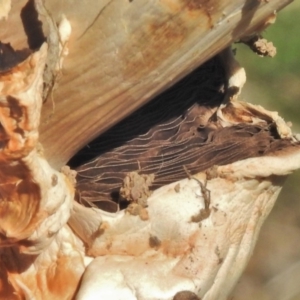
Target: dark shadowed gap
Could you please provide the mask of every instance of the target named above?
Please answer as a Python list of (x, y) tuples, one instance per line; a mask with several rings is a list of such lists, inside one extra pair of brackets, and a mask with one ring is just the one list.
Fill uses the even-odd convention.
[(30, 49), (35, 50), (39, 49), (41, 46), (46, 40), (46, 39), (43, 32), (42, 26), (42, 22), (39, 20), (37, 11), (34, 4), (34, 0), (29, 0), (26, 4), (21, 11), (21, 17), (25, 33), (26, 33), (27, 39), (28, 44)]
[(206, 63), (174, 86), (154, 99), (149, 103), (119, 123), (81, 150), (70, 162), (70, 166), (77, 169), (77, 200), (88, 206), (95, 206), (112, 212), (125, 207), (129, 203), (121, 197), (119, 192), (125, 177), (130, 172), (137, 172), (141, 174), (155, 174), (155, 179), (150, 189), (155, 189), (167, 184), (188, 177), (187, 170), (191, 175), (208, 169), (216, 165), (226, 165), (250, 157), (261, 156), (289, 145), (289, 141), (281, 140), (278, 135), (274, 124), (264, 125), (239, 124), (231, 127), (222, 127), (216, 117), (215, 112), (222, 102), (226, 93), (226, 81), (220, 59), (214, 58)]
[[(208, 105), (212, 107), (219, 105), (223, 99), (224, 88), (223, 69), (220, 67), (217, 59), (213, 59), (203, 65), (187, 76), (172, 87), (155, 98), (122, 121), (117, 124), (113, 127), (80, 150), (68, 163), (72, 168), (76, 168), (81, 165), (114, 149), (139, 136), (146, 134), (152, 128), (157, 125), (166, 123), (175, 118), (183, 118), (189, 108), (196, 103), (203, 105)], [(211, 80), (213, 73), (215, 78)]]

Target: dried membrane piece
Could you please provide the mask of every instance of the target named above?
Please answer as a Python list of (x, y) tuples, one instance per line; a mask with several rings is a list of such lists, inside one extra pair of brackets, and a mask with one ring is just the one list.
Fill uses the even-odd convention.
[(276, 55), (276, 48), (273, 44), (273, 43), (268, 41), (260, 35), (256, 35), (249, 38), (244, 38), (240, 41), (242, 42), (250, 47), (251, 50), (257, 54), (262, 57), (266, 56), (273, 57)]

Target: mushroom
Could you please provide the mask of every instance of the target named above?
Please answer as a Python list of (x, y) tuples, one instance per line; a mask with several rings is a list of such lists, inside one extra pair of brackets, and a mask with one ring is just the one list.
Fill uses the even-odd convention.
[[(43, 1), (36, 0), (37, 11), (46, 19), (51, 33), (39, 49), (14, 51), (10, 45), (0, 43), (0, 55), (7, 54), (0, 75), (0, 270), (0, 299), (119, 299), (152, 300), (190, 299), (219, 300), (226, 299), (242, 273), (250, 257), (260, 229), (273, 206), (287, 175), (300, 167), (300, 145), (287, 124), (276, 112), (271, 112), (259, 106), (239, 101), (239, 95), (246, 80), (245, 71), (235, 60), (229, 48), (202, 66), (202, 72), (209, 75), (211, 82), (205, 99), (183, 103), (173, 103), (179, 110), (179, 114), (160, 119), (144, 132), (128, 137), (117, 126), (103, 136), (105, 149), (109, 137), (126, 138), (122, 144), (118, 144), (77, 168), (77, 183), (74, 171), (66, 167), (59, 172), (50, 164), (51, 158), (46, 159), (39, 137), (42, 104), (46, 90), (59, 73), (68, 50), (71, 28), (67, 18), (61, 14), (61, 25), (57, 28)], [(184, 2), (185, 14), (199, 14), (204, 9)], [(5, 1), (1, 12), (0, 18), (7, 18), (11, 6), (9, 1)], [(160, 8), (162, 14), (174, 7), (166, 0)], [(135, 120), (141, 109), (120, 125), (129, 128), (131, 118)], [(194, 21), (188, 20), (190, 35), (194, 32)], [(221, 13), (220, 23), (229, 18), (217, 9), (217, 15)], [(210, 18), (209, 6), (205, 11), (206, 18)], [(87, 39), (88, 26), (81, 36)], [(156, 111), (149, 110), (153, 115), (150, 119), (156, 119)], [(142, 121), (147, 125), (147, 118), (142, 114)], [(151, 74), (147, 81), (152, 87)], [(261, 5), (258, 1), (253, 10)]]
[[(182, 165), (182, 171), (172, 178), (169, 172), (145, 182), (155, 185), (155, 178), (160, 180), (159, 186), (144, 199), (138, 213), (118, 207), (115, 212), (107, 212), (93, 204), (85, 206), (75, 200), (75, 188), (70, 177), (52, 168), (44, 157), (42, 148), (38, 141), (38, 131), (42, 102), (43, 71), (47, 54), (47, 45), (43, 44), (39, 50), (31, 54), (22, 62), (0, 74), (1, 165), (0, 206), (0, 266), (0, 294), (2, 299), (139, 299), (177, 299), (187, 291), (188, 299), (226, 299), (248, 262), (262, 224), (272, 208), (287, 175), (300, 167), (300, 145), (283, 119), (278, 114), (239, 100), (236, 93), (221, 93), (222, 101), (213, 107), (203, 105), (199, 121), (208, 131), (199, 131), (201, 140), (199, 151), (204, 155), (209, 150), (216, 156), (223, 151), (226, 163), (217, 157), (203, 166), (198, 159), (198, 167), (188, 161)], [(231, 80), (237, 68), (230, 68), (233, 72), (227, 72), (229, 87), (236, 86), (239, 93), (243, 80)], [(142, 174), (144, 160), (152, 155), (146, 147), (141, 156)], [(78, 169), (79, 176), (88, 176), (85, 165)], [(132, 145), (119, 149), (121, 156), (138, 140), (133, 140)], [(185, 122), (194, 112), (195, 106), (187, 111)], [(182, 134), (181, 139), (190, 141), (190, 136)], [(235, 151), (241, 146), (245, 154)], [(187, 123), (179, 122), (179, 128), (184, 127)], [(77, 188), (79, 192), (81, 182), (79, 177)]]

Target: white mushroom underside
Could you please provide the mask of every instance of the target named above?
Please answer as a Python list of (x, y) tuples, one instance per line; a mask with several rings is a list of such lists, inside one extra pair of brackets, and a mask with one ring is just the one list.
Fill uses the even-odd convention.
[[(207, 180), (207, 188), (210, 192), (210, 216), (198, 222), (196, 217), (205, 206), (199, 179), (204, 183), (205, 173), (197, 174), (193, 179), (185, 179), (156, 190), (148, 199), (149, 220), (142, 221), (139, 216), (133, 216), (123, 211), (113, 214), (104, 213), (94, 208), (89, 217), (87, 208), (76, 205), (69, 224), (89, 245), (89, 254), (96, 256), (86, 270), (76, 299), (143, 299), (172, 299), (177, 292), (184, 290), (193, 291), (203, 299), (226, 299), (244, 269), (252, 252), (260, 227), (272, 208), (281, 188), (285, 175), (299, 166), (300, 156), (299, 150), (290, 156), (294, 164), (282, 165), (272, 172), (278, 175), (265, 178), (243, 178), (250, 169), (253, 176), (256, 170), (260, 176), (261, 169), (269, 169), (276, 164), (277, 157), (252, 158), (226, 166), (218, 167), (214, 178)], [(97, 223), (93, 228), (105, 228), (104, 232), (98, 234), (90, 231), (93, 226), (76, 228), (76, 220), (84, 218)], [(89, 236), (97, 237), (91, 241), (84, 238)], [(178, 193), (178, 182), (181, 188)]]

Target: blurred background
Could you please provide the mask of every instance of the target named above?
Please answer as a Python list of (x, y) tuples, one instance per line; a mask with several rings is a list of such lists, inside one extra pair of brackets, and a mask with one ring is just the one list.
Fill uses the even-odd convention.
[[(258, 242), (248, 266), (229, 300), (300, 300), (300, 173), (299, 171), (288, 178), (277, 202), (261, 231)], [(277, 55), (273, 58), (262, 58), (254, 54), (244, 45), (237, 44), (237, 59), (245, 67), (247, 74), (247, 82), (241, 97), (249, 102), (263, 105), (266, 109), (278, 111), (285, 120), (293, 123), (293, 132), (300, 133), (300, 21), (300, 0), (288, 6), (278, 14), (276, 22), (263, 33), (263, 37), (273, 42), (277, 49)]]

